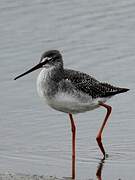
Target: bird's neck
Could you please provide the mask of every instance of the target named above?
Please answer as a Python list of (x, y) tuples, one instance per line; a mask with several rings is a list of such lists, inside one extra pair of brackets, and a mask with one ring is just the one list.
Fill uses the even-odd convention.
[(60, 79), (62, 79), (64, 75), (64, 71), (63, 66), (55, 66), (57, 67), (53, 67), (48, 70), (47, 71), (47, 76), (48, 80), (55, 82), (53, 83), (58, 83), (58, 82), (62, 80)]

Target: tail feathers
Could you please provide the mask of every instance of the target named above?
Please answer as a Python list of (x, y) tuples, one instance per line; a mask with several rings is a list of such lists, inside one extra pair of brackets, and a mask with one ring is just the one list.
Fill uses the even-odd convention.
[(106, 92), (105, 93), (103, 96), (103, 97), (107, 97), (111, 96), (122, 93), (129, 91), (131, 89), (125, 88), (115, 88), (114, 90)]
[(101, 86), (103, 89), (102, 93), (103, 91), (102, 97), (107, 97), (112, 96), (117, 94), (122, 93), (129, 91), (129, 89), (127, 88), (122, 88), (113, 86), (107, 83), (101, 83)]

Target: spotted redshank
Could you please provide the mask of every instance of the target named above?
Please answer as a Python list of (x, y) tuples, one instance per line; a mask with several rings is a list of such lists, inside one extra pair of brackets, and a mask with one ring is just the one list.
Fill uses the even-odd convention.
[(75, 151), (76, 127), (73, 118), (72, 114), (86, 112), (97, 108), (102, 107), (106, 108), (107, 112), (103, 122), (100, 128), (96, 138), (98, 144), (100, 149), (103, 154), (104, 158), (106, 157), (106, 153), (102, 143), (102, 133), (106, 123), (111, 113), (112, 107), (106, 104), (106, 101), (116, 94), (123, 93), (130, 89), (117, 87), (111, 85), (107, 83), (101, 82), (97, 80), (93, 77), (84, 73), (77, 71), (69, 69), (65, 69), (63, 65), (63, 59), (61, 53), (57, 50), (50, 50), (44, 53), (41, 57), (40, 62), (35, 66), (24, 73), (16, 77), (15, 80), (37, 69), (41, 68), (41, 71), (38, 76), (37, 81), (37, 89), (38, 93), (46, 102), (49, 106), (56, 110), (64, 112), (68, 114), (71, 122), (72, 138), (72, 179), (75, 179), (75, 160), (76, 156)]

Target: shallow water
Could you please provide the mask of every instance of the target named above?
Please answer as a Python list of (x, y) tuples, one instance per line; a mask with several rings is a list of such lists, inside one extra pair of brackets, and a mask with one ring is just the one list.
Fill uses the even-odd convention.
[(87, 72), (102, 81), (107, 81), (113, 84), (130, 88), (130, 92), (116, 96), (107, 102), (113, 107), (113, 113), (104, 132), (103, 142), (109, 155), (108, 159), (101, 163), (102, 156), (95, 140), (96, 134), (105, 115), (105, 111), (103, 108), (75, 116), (77, 131), (77, 179), (96, 179), (96, 175), (99, 165), (103, 165), (102, 170), (102, 180), (115, 180), (119, 179), (126, 180), (133, 180), (135, 175), (135, 123), (134, 119), (135, 111), (134, 109), (135, 89), (134, 81), (135, 73), (134, 69), (135, 65), (135, 35), (134, 31), (135, 27), (135, 0), (110, 0), (97, 1), (79, 0), (68, 1), (66, 0), (57, 0), (53, 1), (45, 0), (36, 0), (30, 1), (24, 0), (16, 1), (2, 0), (0, 3), (0, 40), (0, 97), (1, 101), (0, 108), (0, 173), (10, 172), (17, 173), (49, 176), (53, 176), (58, 178), (69, 177), (71, 174), (71, 139), (70, 124), (67, 115), (51, 109), (40, 100), (37, 95), (35, 81), (39, 72), (33, 73), (17, 81), (13, 81), (13, 78), (38, 62), (42, 52), (49, 49), (60, 49), (64, 58), (64, 63), (66, 67)]

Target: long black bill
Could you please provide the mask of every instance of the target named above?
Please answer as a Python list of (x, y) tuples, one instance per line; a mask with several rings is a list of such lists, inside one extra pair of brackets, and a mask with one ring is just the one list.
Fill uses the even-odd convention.
[(15, 80), (29, 73), (31, 73), (31, 72), (36, 70), (42, 67), (42, 63), (40, 63), (38, 64), (24, 73), (23, 73), (20, 75), (14, 78), (14, 80)]

